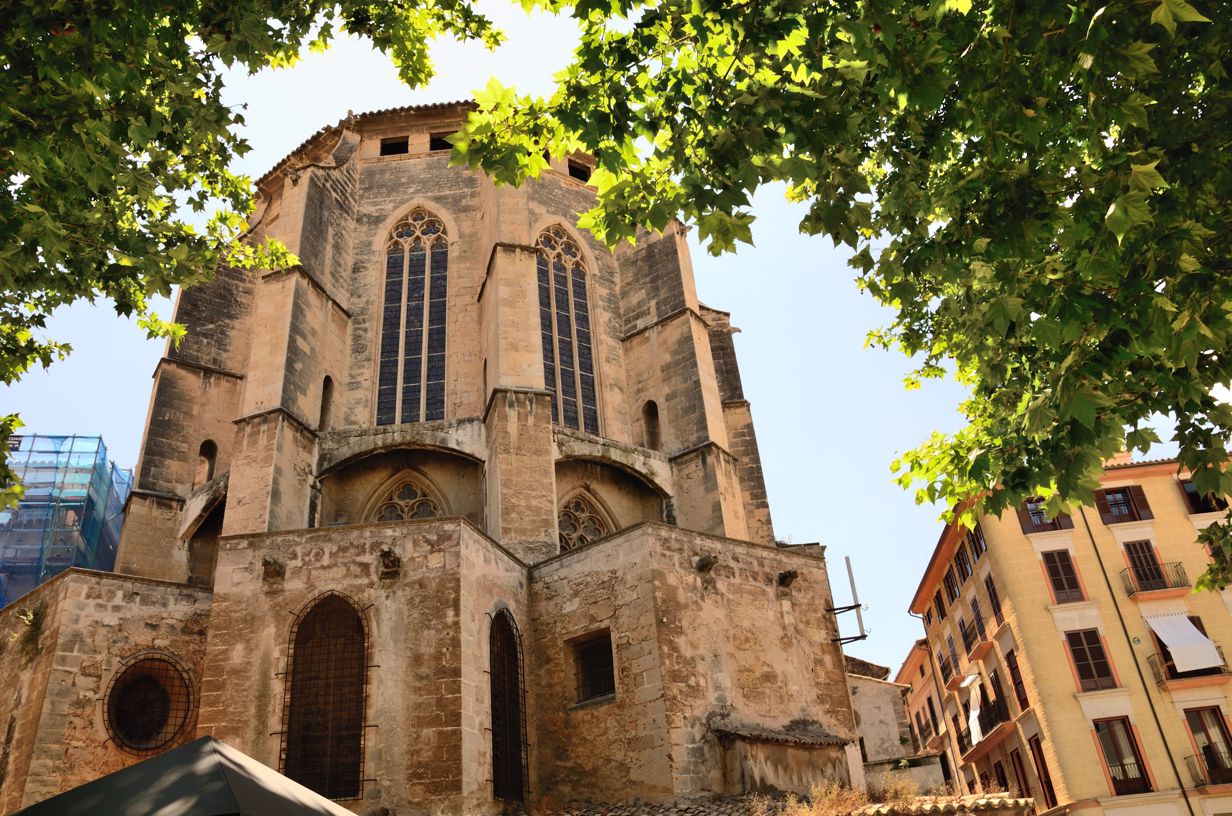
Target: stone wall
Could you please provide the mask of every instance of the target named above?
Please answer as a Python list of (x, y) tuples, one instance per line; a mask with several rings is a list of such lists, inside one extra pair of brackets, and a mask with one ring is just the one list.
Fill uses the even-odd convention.
[(848, 674), (847, 678), (857, 727), (863, 746), (866, 763), (911, 756), (915, 753), (906, 707), (905, 694), (909, 687), (855, 674)]
[[(343, 594), (361, 611), (367, 627), (369, 664), (366, 713), (364, 777), (370, 780), (357, 807), (385, 806), (401, 814), (456, 812), (463, 788), (459, 545), (465, 521), (449, 520), (358, 525), (289, 533), (225, 538), (220, 542), (213, 614), (210, 624), (200, 732), (224, 740), (270, 767), (279, 768), (288, 648), (295, 619), (326, 591)], [(382, 578), (381, 550), (391, 551), (401, 563), (396, 574)]]
[[(9, 685), (0, 698), (0, 724), (5, 738), (0, 748), (0, 806), (6, 812), (37, 802), (141, 760), (117, 745), (105, 730), (103, 710), (106, 689), (129, 662), (151, 653), (170, 655), (187, 669), (194, 699), (199, 694), (209, 602), (208, 591), (145, 579), (70, 569), (15, 604), (0, 610), (0, 632), (5, 637), (0, 666)], [(190, 738), (196, 723), (192, 714), (181, 734)]]
[[(650, 562), (650, 540), (639, 527), (593, 546), (569, 552), (534, 567), (531, 588), (531, 608), (535, 641), (533, 685), (537, 701), (536, 761), (540, 791), (548, 791), (558, 800), (619, 801), (635, 789), (642, 798), (663, 799), (673, 794), (673, 776), (667, 753), (668, 729), (658, 641), (660, 636)], [(615, 666), (615, 696), (578, 702), (573, 645), (581, 639), (605, 630), (610, 632)]]

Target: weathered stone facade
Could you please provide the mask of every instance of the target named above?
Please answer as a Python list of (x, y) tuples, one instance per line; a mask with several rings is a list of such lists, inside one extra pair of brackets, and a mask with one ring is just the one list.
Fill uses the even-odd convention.
[[(806, 789), (814, 781), (859, 776), (859, 753), (822, 548), (776, 546), (749, 405), (742, 392), (728, 315), (698, 303), (684, 235), (676, 225), (611, 253), (574, 225), (594, 199), (578, 156), (518, 189), (497, 187), (479, 172), (451, 168), (429, 138), (455, 129), (468, 107), (457, 103), (357, 116), (317, 133), (262, 179), (253, 235), (282, 239), (302, 263), (291, 270), (247, 273), (223, 269), (212, 282), (183, 292), (176, 311), (190, 335), (159, 364), (116, 576), (71, 572), (0, 615), (0, 625), (21, 632), (15, 609), (38, 609), (45, 628), (35, 646), (0, 653), (0, 667), (18, 680), (0, 701), (0, 725), (7, 721), (0, 795), (7, 812), (137, 759), (110, 722), (126, 714), (108, 695), (118, 671), (146, 652), (171, 655), (188, 679), (193, 709), (172, 743), (208, 733), (293, 776), (297, 750), (310, 745), (330, 779), (300, 779), (336, 791), (357, 813), (482, 813), (536, 798), (601, 802)], [(362, 669), (342, 701), (328, 697), (343, 658), (323, 653), (323, 597), (349, 612)], [(546, 261), (541, 238), (555, 228), (582, 271), (572, 280)], [(433, 225), (432, 242), (397, 251), (392, 231), (412, 217)], [(358, 712), (350, 736), (304, 737), (318, 714), (335, 727), (344, 703)], [(383, 421), (388, 405), (418, 406), (440, 412), (427, 421)], [(497, 651), (496, 620), (513, 633), (515, 652)], [(592, 382), (594, 428), (583, 421)], [(575, 375), (578, 420), (567, 413)]]

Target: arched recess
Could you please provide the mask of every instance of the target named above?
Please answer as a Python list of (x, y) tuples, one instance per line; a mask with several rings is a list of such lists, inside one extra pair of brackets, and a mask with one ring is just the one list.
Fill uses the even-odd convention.
[(318, 421), (318, 431), (327, 431), (331, 429), (332, 425), (333, 404), (334, 398), (334, 385), (331, 376), (325, 376), (322, 382), (321, 399)]
[[(644, 521), (664, 521), (664, 495), (645, 481), (626, 470), (609, 463), (585, 459), (564, 459), (557, 461), (555, 470), (558, 501), (558, 530), (562, 535), (562, 547), (567, 537), (559, 525), (587, 521), (580, 514), (567, 508), (567, 503), (579, 495), (591, 505), (593, 515), (613, 532)], [(586, 543), (594, 538), (588, 535)]]
[(515, 621), (508, 609), (501, 609), (492, 618), (489, 643), (490, 704), (491, 720), (493, 797), (497, 800), (512, 803), (524, 802), (527, 786), (527, 751), (524, 667), (521, 637)]
[(643, 437), (643, 447), (658, 451), (662, 450), (662, 443), (659, 411), (657, 403), (653, 400), (648, 400), (643, 404), (641, 412)]
[(214, 475), (218, 451), (217, 444), (212, 440), (206, 439), (200, 445), (193, 483), (194, 488), (204, 484), (212, 479)]
[[(407, 511), (420, 509), (417, 518), (463, 516), (477, 525), (483, 522), (483, 483), (482, 464), (468, 457), (439, 450), (399, 449), (378, 451), (353, 459), (318, 477), (321, 488), (320, 515), (322, 526), (396, 520), (400, 517), (391, 511), (381, 518), (381, 508), (391, 502), (405, 502)], [(396, 495), (405, 487), (413, 488), (419, 495)], [(428, 512), (426, 505), (416, 502), (430, 501), (436, 512)]]
[(329, 591), (309, 603), (296, 619), (291, 632), (284, 695), (284, 718), (280, 753), (283, 774), (330, 799), (358, 799), (362, 795), (367, 669), (367, 626), (354, 601), (339, 593)]

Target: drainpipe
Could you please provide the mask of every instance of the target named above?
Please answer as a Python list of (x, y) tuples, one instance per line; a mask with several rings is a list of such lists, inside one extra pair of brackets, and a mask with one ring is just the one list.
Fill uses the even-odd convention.
[(1090, 543), (1111, 598), (1113, 607), (1130, 652), (1133, 664), (1143, 689), (1154, 721), (1190, 816), (1197, 816), (1162, 725), (1158, 712), (1136, 652), (1123, 614), (1118, 603), (1108, 571), (1096, 544), (1084, 507), (1079, 506), (1078, 510), (1081, 517)]

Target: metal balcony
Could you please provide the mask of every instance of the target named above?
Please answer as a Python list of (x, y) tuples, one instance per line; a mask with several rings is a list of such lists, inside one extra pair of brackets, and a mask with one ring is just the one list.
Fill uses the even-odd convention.
[(1186, 589), (1191, 586), (1183, 565), (1179, 562), (1170, 562), (1165, 564), (1134, 568), (1127, 568), (1121, 571), (1121, 579), (1127, 595), (1132, 597), (1140, 593), (1174, 589)]
[(1008, 705), (1004, 699), (996, 699), (981, 708), (977, 719), (982, 733), (986, 738), (998, 725), (1010, 721), (1011, 717)]
[(1218, 750), (1207, 744), (1201, 755), (1186, 757), (1186, 763), (1193, 778), (1196, 787), (1232, 783), (1232, 757), (1226, 751)]
[(1143, 767), (1137, 762), (1132, 761), (1124, 763), (1108, 765), (1108, 773), (1111, 778), (1116, 795), (1121, 796), (1149, 792), (1151, 788)]
[(1218, 666), (1184, 672), (1177, 671), (1174, 665), (1167, 661), (1158, 653), (1149, 655), (1147, 659), (1152, 671), (1155, 682), (1166, 689), (1169, 683), (1197, 678), (1209, 677), (1214, 678), (1219, 682), (1227, 682), (1230, 672), (1221, 647), (1215, 646), (1222, 663)]

